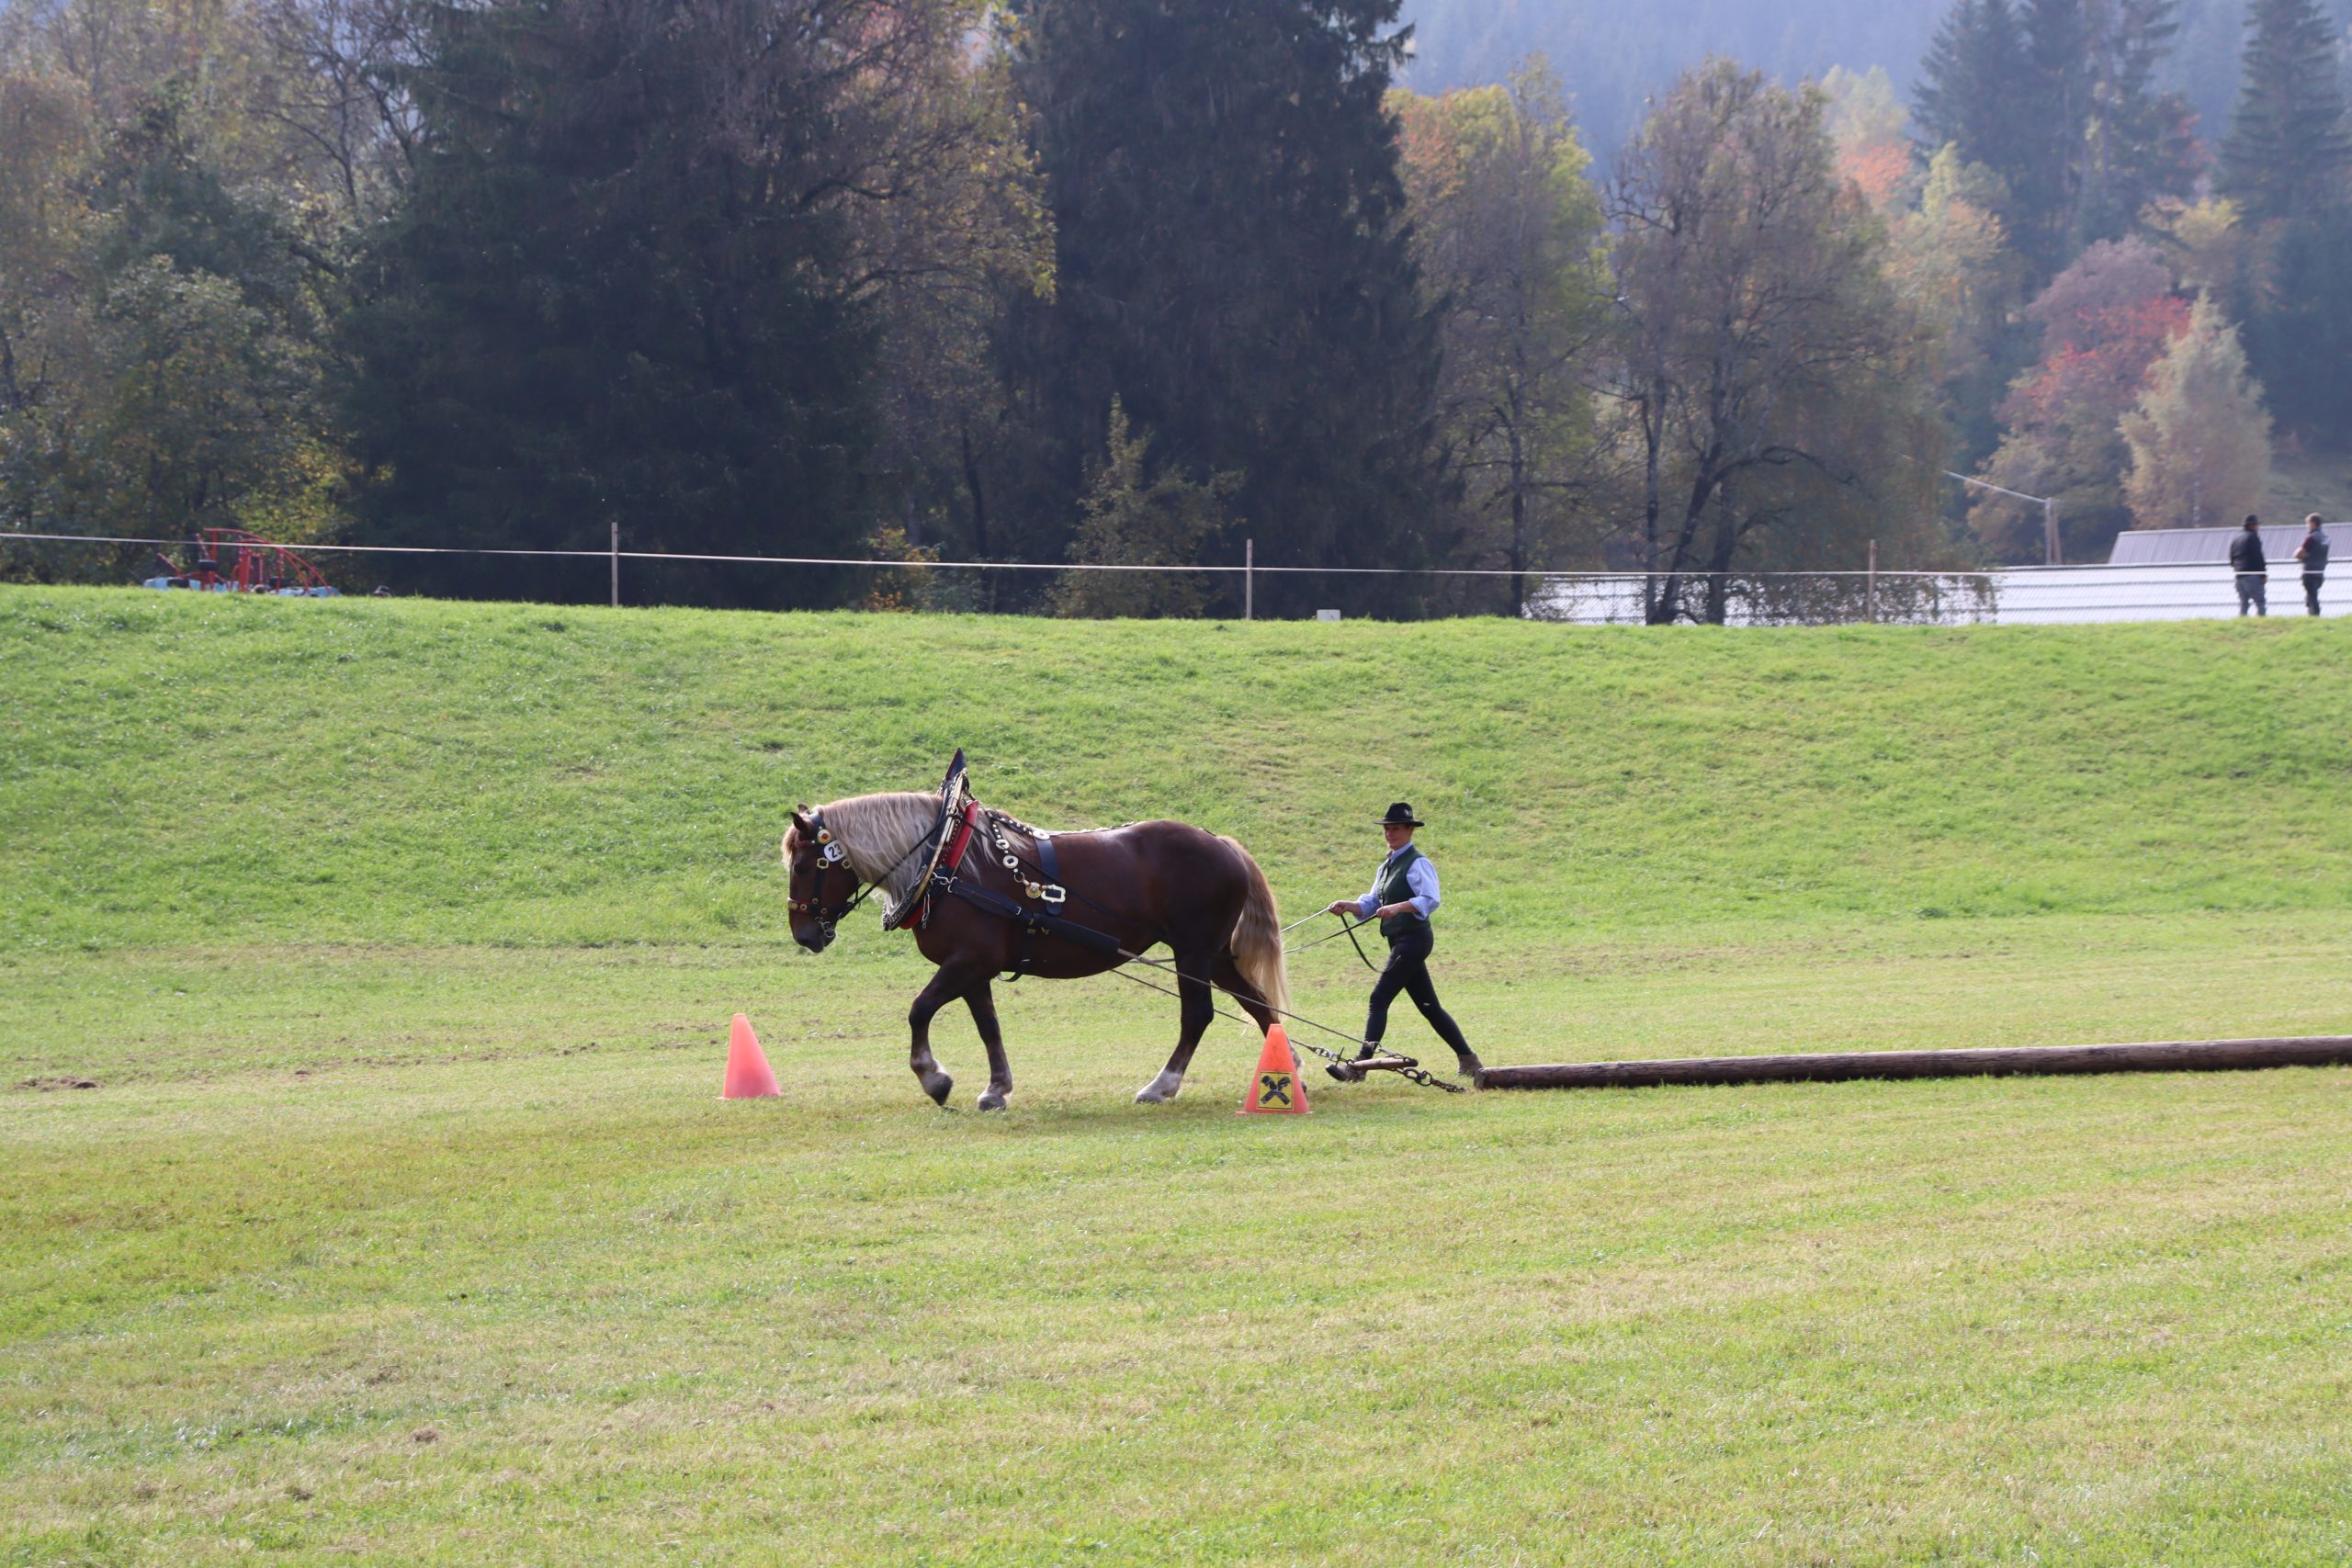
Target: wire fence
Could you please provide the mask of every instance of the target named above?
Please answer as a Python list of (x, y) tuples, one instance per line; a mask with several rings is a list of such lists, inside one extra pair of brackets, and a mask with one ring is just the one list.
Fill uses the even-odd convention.
[[(1760, 573), (1686, 576), (1680, 594), (1685, 618), (1718, 619), (1729, 626), (1883, 624), (1907, 625), (2051, 625), (2230, 617), (2241, 614), (2236, 575), (2224, 565), (2181, 563), (2160, 565), (2039, 567), (1974, 571)], [(1662, 586), (1661, 573), (1549, 575), (1527, 609), (1532, 618), (1586, 625), (1641, 624)], [(2274, 569), (2265, 579), (2264, 603), (2280, 613), (2307, 611), (2301, 571)]]
[[(402, 562), (546, 563), (563, 571), (514, 585), (518, 591), (469, 596), (622, 604), (702, 603), (714, 580), (752, 586), (746, 574), (823, 573), (828, 583), (910, 584), (906, 608), (996, 608), (995, 581), (1079, 573), (1157, 574), (1222, 581), (1228, 608), (1252, 615), (1260, 578), (1290, 586), (1289, 604), (1313, 603), (1298, 590), (1330, 586), (1332, 600), (1363, 602), (1346, 584), (1425, 582), (1481, 589), (1489, 603), (1508, 608), (1507, 584), (1522, 579), (1528, 593), (1521, 613), (1528, 619), (1578, 625), (1642, 625), (1671, 577), (1681, 619), (1744, 626), (1870, 624), (1944, 626), (2063, 624), (2223, 617), (2241, 614), (2236, 576), (2223, 564), (2198, 562), (2111, 566), (2028, 567), (1965, 571), (1852, 570), (1741, 572), (1517, 571), (1503, 568), (1306, 567), (1260, 564), (1164, 565), (865, 558), (629, 550), (330, 544), (287, 546), (302, 555), (365, 561), (376, 585), (397, 580)], [(188, 550), (187, 540), (54, 533), (0, 532), (0, 576), (75, 576), (74, 557), (96, 549), (126, 562), (154, 551), (153, 566), (173, 566), (163, 552)], [(2265, 587), (2281, 614), (2306, 610), (2301, 571), (2283, 566), (2268, 573)], [(207, 586), (184, 573), (157, 573), (142, 578), (126, 565), (124, 577), (156, 586)], [(1286, 611), (1336, 617), (1339, 607)]]

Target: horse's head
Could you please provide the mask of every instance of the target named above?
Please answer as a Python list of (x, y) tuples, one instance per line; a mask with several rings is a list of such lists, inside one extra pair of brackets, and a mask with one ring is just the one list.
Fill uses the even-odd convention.
[(821, 814), (813, 814), (805, 807), (794, 812), (782, 845), (782, 857), (787, 871), (790, 928), (795, 941), (812, 953), (821, 953), (832, 942), (837, 924), (854, 904), (862, 881), (850, 866), (844, 850), (823, 827)]

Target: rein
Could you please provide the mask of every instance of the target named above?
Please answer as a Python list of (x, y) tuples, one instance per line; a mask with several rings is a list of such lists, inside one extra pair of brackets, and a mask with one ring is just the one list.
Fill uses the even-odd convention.
[(1341, 930), (1284, 950), (1287, 955), (1295, 955), (1338, 940), (1344, 935), (1349, 939), (1367, 968), (1377, 974), (1380, 967), (1371, 960), (1355, 933), (1364, 927), (1375, 923), (1369, 920), (1349, 921), (1342, 916), (1344, 923)]

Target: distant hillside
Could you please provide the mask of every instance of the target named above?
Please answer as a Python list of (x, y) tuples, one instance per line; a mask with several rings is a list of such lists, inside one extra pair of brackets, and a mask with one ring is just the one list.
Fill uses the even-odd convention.
[(2275, 459), (2271, 484), (2265, 501), (2266, 514), (2270, 520), (2291, 522), (2314, 510), (2331, 520), (2352, 520), (2352, 451), (2301, 449), (2278, 452)]
[[(1726, 54), (1790, 80), (1819, 75), (1834, 65), (1886, 68), (1907, 98), (1925, 50), (1947, 8), (1946, 0), (1793, 0), (1775, 5), (1727, 0), (1408, 0), (1406, 16), (1418, 28), (1419, 55), (1408, 83), (1422, 91), (1503, 78), (1517, 62), (1532, 51), (1545, 52), (1569, 89), (1590, 142), (1607, 158), (1638, 124), (1643, 102), (1682, 70), (1713, 53)], [(2188, 92), (2212, 137), (2224, 129), (2236, 90), (2239, 41), (2245, 0), (2181, 0), (2182, 36), (2171, 63), (2172, 85)], [(2340, 21), (2352, 25), (2352, 0), (2332, 0)]]

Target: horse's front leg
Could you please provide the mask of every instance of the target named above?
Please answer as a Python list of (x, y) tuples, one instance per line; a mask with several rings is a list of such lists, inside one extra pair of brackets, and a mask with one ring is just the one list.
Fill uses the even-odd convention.
[(1180, 1094), (1188, 1066), (1201, 1039), (1215, 1016), (1215, 1004), (1206, 976), (1210, 959), (1201, 954), (1177, 954), (1181, 1004), (1181, 1032), (1179, 1043), (1162, 1071), (1135, 1097), (1137, 1103), (1162, 1103), (1174, 1100)]
[(988, 1055), (990, 1070), (990, 1082), (977, 1103), (980, 1111), (1004, 1110), (1013, 1084), (1003, 1045), (1002, 1036), (992, 997), (992, 979), (984, 977), (977, 987), (966, 993), (965, 999)]
[(937, 1065), (929, 1042), (929, 1026), (938, 1011), (951, 1000), (967, 994), (978, 977), (972, 970), (942, 967), (914, 1000), (909, 1017), (911, 1033), (910, 1066), (926, 1091), (938, 1104), (944, 1106), (953, 1087), (953, 1078)]

